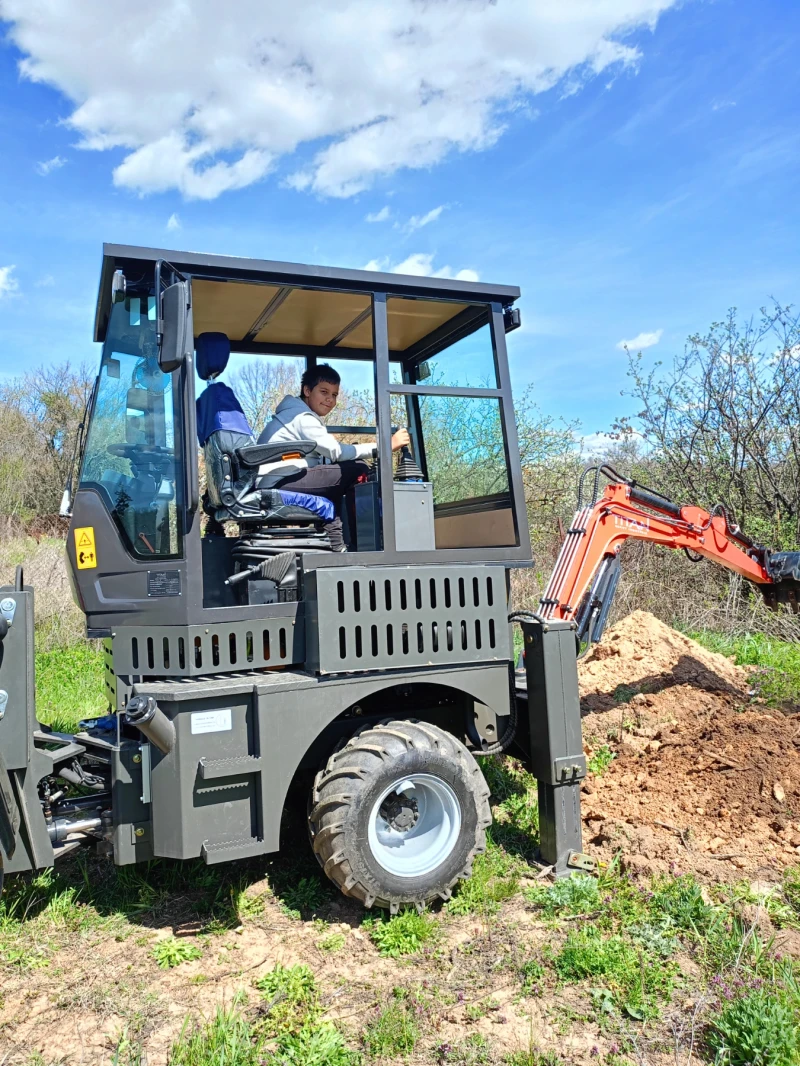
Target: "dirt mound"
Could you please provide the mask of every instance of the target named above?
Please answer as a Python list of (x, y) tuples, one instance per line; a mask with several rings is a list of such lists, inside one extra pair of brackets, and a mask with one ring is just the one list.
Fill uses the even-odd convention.
[(748, 671), (679, 634), (645, 612), (637, 611), (614, 627), (580, 667), (584, 741), (597, 769), (614, 753), (606, 772), (591, 774), (583, 788), (584, 837), (587, 850), (605, 860), (620, 850), (629, 866), (650, 872), (674, 864), (717, 880), (745, 872), (762, 877), (778, 876), (786, 864), (800, 862), (800, 715), (788, 715), (753, 702), (749, 696)]
[(690, 685), (694, 688), (741, 697), (746, 695), (748, 687), (748, 671), (736, 665), (724, 656), (707, 650), (694, 641), (672, 629), (647, 612), (636, 611), (609, 630), (603, 640), (579, 666), (580, 690), (588, 708), (594, 711), (606, 709), (619, 701), (621, 688), (639, 692), (655, 692), (673, 685)]

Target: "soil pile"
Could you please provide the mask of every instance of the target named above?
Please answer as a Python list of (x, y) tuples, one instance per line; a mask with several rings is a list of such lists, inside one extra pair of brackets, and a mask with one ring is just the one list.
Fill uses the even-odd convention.
[(605, 860), (620, 850), (628, 867), (648, 872), (675, 865), (717, 880), (746, 873), (768, 879), (788, 864), (800, 862), (800, 714), (789, 714), (755, 703), (750, 695), (749, 672), (673, 630), (639, 610), (616, 625), (580, 666), (584, 740), (587, 753), (598, 767), (611, 751), (615, 756), (605, 772), (590, 774), (583, 788), (584, 841), (587, 852)]

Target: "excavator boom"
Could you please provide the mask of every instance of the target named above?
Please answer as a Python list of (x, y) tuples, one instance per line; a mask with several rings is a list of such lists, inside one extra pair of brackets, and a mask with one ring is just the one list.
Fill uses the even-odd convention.
[[(620, 575), (619, 552), (624, 542), (632, 538), (691, 553), (725, 567), (759, 586), (769, 607), (775, 608), (781, 601), (797, 612), (800, 599), (800, 552), (773, 553), (756, 544), (741, 531), (720, 504), (710, 512), (693, 505), (680, 506), (658, 493), (621, 477), (609, 467), (601, 467), (599, 472), (612, 479), (602, 494), (584, 507), (580, 504), (565, 538), (540, 606), (540, 618), (575, 621), (580, 640), (599, 641)], [(595, 475), (596, 498), (598, 479)]]

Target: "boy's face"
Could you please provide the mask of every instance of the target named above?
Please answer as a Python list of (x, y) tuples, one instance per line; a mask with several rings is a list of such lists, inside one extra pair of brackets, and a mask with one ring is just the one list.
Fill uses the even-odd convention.
[(339, 391), (339, 386), (332, 383), (321, 381), (311, 390), (306, 389), (304, 397), (305, 401), (311, 410), (321, 418), (329, 414), (337, 404)]

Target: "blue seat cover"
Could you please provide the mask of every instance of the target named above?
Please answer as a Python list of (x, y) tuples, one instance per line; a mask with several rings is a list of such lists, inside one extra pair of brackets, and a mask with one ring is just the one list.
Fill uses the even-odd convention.
[(197, 415), (197, 429), (200, 446), (204, 446), (209, 437), (215, 432), (224, 431), (241, 434), (252, 437), (252, 432), (240, 404), (232, 390), (226, 384), (219, 382), (210, 382), (196, 401)]
[(291, 491), (279, 488), (279, 493), (284, 503), (289, 506), (301, 507), (309, 510), (316, 514), (324, 521), (331, 521), (334, 516), (334, 508), (333, 503), (325, 498), (304, 493)]

